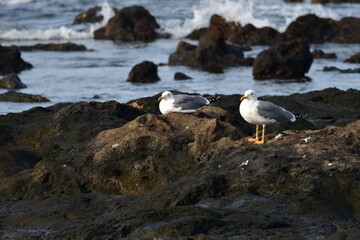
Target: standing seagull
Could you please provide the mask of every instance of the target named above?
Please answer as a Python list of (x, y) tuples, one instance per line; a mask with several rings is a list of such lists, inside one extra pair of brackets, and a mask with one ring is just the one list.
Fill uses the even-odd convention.
[[(245, 119), (248, 123), (256, 125), (256, 138), (249, 138), (248, 141), (253, 141), (257, 144), (263, 144), (265, 139), (265, 129), (266, 125), (275, 123), (277, 122), (290, 121), (294, 122), (296, 119), (295, 115), (285, 109), (270, 102), (258, 100), (253, 90), (247, 90), (241, 98), (242, 101), (239, 108), (241, 116)], [(262, 132), (262, 137), (259, 141), (259, 125), (263, 125)]]
[(208, 105), (211, 102), (206, 98), (201, 96), (195, 95), (188, 95), (182, 94), (174, 95), (169, 91), (164, 91), (159, 99), (160, 102), (159, 105), (160, 112), (163, 114), (167, 114), (173, 112), (191, 113), (196, 111), (196, 109), (202, 106)]

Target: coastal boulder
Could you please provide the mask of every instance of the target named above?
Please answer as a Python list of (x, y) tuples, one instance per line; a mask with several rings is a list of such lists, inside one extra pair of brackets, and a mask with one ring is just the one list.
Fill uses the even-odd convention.
[(18, 48), (19, 47), (13, 46), (8, 47), (2, 46), (0, 44), (0, 74), (18, 73), (24, 70), (29, 69), (33, 67), (31, 64), (26, 62), (21, 58), (21, 54)]
[(319, 49), (317, 49), (313, 51), (312, 54), (314, 58), (314, 59), (329, 58), (337, 58), (336, 54), (334, 53), (326, 53), (323, 51)]
[(321, 18), (314, 14), (307, 14), (309, 15), (300, 16), (288, 26), (284, 33), (286, 39), (291, 40), (298, 39), (305, 40), (312, 43), (320, 43), (331, 40), (334, 35), (336, 31), (333, 22), (329, 19), (325, 19)]
[(181, 72), (176, 72), (174, 75), (174, 80), (185, 80), (192, 79), (192, 78)]
[(156, 65), (152, 62), (148, 61), (144, 61), (144, 62), (138, 64), (133, 67), (130, 72), (127, 81), (141, 83), (149, 83), (159, 81), (160, 79), (157, 73), (157, 65)]
[(81, 44), (76, 44), (69, 42), (64, 43), (57, 44), (57, 43), (42, 44), (38, 44), (30, 46), (19, 46), (19, 49), (22, 51), (34, 51), (38, 50), (49, 51), (85, 51), (87, 50), (85, 46)]
[(289, 41), (287, 42), (281, 43), (274, 46), (267, 50), (262, 51), (256, 58), (254, 63), (253, 72), (254, 79), (258, 80), (273, 79), (271, 78), (283, 79), (300, 78), (304, 77), (306, 72), (310, 69), (313, 60), (313, 56), (309, 50), (309, 46), (306, 42), (300, 41)]
[(176, 51), (169, 56), (169, 65), (183, 65), (197, 68), (201, 68), (203, 70), (214, 73), (222, 73), (224, 68), (232, 66), (238, 66), (242, 65), (251, 66), (253, 62), (251, 58), (245, 58), (242, 49), (236, 46), (226, 43), (223, 36), (212, 31), (208, 31), (205, 35), (200, 38), (198, 46), (195, 46), (185, 42), (181, 41), (178, 45)]
[(22, 83), (22, 82), (19, 77), (14, 73), (12, 73), (7, 75), (2, 78), (0, 78), (0, 88), (13, 89), (27, 88), (26, 87), (26, 85)]
[(350, 63), (360, 63), (360, 52), (356, 54), (349, 58), (345, 60), (345, 62)]
[(105, 39), (127, 41), (142, 41), (147, 42), (155, 40), (158, 36), (155, 30), (159, 28), (159, 24), (157, 23), (155, 19), (144, 7), (140, 6), (132, 6), (123, 8), (116, 12), (115, 16), (109, 20), (106, 26), (99, 29), (94, 32), (94, 39)]
[(98, 13), (100, 13), (102, 9), (101, 6), (96, 6), (87, 10), (86, 12), (78, 14), (75, 18), (73, 22), (73, 24), (92, 23), (100, 22), (102, 21), (104, 17), (103, 16)]
[(333, 36), (331, 40), (332, 42), (345, 43), (360, 43), (360, 34), (358, 34), (360, 31), (360, 18), (358, 17), (346, 17), (334, 22), (334, 27), (336, 31), (335, 35)]
[(8, 91), (8, 92), (1, 94), (0, 95), (0, 103), (1, 101), (12, 102), (49, 102), (50, 100), (46, 98), (39, 95), (30, 94), (22, 93), (14, 91)]

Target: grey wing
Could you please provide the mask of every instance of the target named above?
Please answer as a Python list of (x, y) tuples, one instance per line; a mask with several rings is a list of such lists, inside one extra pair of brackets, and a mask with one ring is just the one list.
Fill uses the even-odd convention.
[(277, 121), (277, 122), (290, 121), (295, 121), (295, 117), (292, 113), (281, 107), (270, 102), (263, 101), (259, 101), (259, 103), (257, 107), (258, 113), (262, 116), (266, 118), (273, 119)]
[(183, 111), (184, 110), (187, 110), (196, 109), (202, 106), (207, 105), (210, 103), (209, 100), (203, 97), (199, 96), (185, 95), (180, 94), (178, 95), (174, 95), (175, 100), (174, 101), (173, 105), (175, 106), (173, 107), (181, 107)]

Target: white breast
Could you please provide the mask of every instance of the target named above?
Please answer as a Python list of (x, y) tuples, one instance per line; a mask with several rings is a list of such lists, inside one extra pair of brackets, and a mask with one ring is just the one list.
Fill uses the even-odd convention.
[(251, 124), (258, 125), (265, 125), (273, 123), (277, 122), (276, 121), (272, 119), (265, 118), (258, 113), (257, 107), (259, 103), (257, 100), (250, 100), (246, 99), (242, 101), (240, 105), (240, 113), (244, 120)]

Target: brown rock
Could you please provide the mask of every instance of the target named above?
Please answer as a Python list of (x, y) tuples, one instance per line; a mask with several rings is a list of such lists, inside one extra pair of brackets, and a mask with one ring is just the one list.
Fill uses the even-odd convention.
[(101, 8), (100, 6), (96, 6), (94, 7), (87, 10), (87, 11), (76, 16), (73, 22), (73, 24), (92, 23), (100, 22), (103, 20), (103, 16), (98, 13), (101, 12)]
[(144, 61), (144, 62), (138, 64), (133, 67), (130, 72), (127, 81), (133, 82), (148, 83), (159, 81), (160, 79), (157, 73), (157, 65), (156, 65), (152, 62), (148, 61)]
[(176, 72), (174, 75), (174, 80), (185, 80), (192, 79), (192, 78), (183, 73), (179, 72)]
[(155, 29), (159, 28), (159, 26), (155, 19), (144, 7), (140, 6), (133, 6), (131, 7), (126, 7), (118, 11), (114, 17), (110, 19), (107, 25), (95, 31), (94, 34), (95, 39), (105, 39), (127, 41), (142, 41), (146, 42), (155, 40), (157, 36)]
[(14, 73), (6, 75), (3, 79), (2, 77), (0, 80), (0, 88), (13, 89), (27, 88), (26, 87), (26, 85), (22, 83), (20, 79), (17, 75), (17, 74)]
[(259, 53), (254, 63), (253, 72), (254, 79), (259, 80), (269, 79), (276, 78), (285, 79), (296, 78), (300, 78), (304, 77), (306, 72), (308, 72), (313, 60), (313, 56), (309, 50), (309, 47), (307, 43), (300, 41), (289, 41), (274, 46), (269, 49)]
[(356, 54), (349, 58), (345, 60), (345, 62), (350, 63), (360, 63), (360, 52)]
[(76, 44), (69, 42), (65, 42), (67, 43), (62, 43), (58, 44), (54, 43), (44, 44), (38, 44), (31, 46), (19, 46), (19, 49), (22, 51), (34, 51), (38, 50), (51, 51), (85, 51), (87, 50), (85, 46), (80, 44)]
[(336, 54), (334, 53), (326, 53), (319, 49), (317, 49), (313, 51), (312, 54), (315, 59), (324, 58), (337, 58)]
[(39, 95), (35, 95), (31, 94), (21, 93), (14, 91), (8, 91), (8, 92), (1, 94), (0, 95), (0, 101), (15, 102), (49, 102), (50, 100), (46, 98)]
[(222, 35), (219, 35), (209, 30), (199, 41), (199, 45), (195, 46), (182, 41), (178, 45), (176, 51), (169, 56), (169, 65), (182, 65), (200, 68), (206, 71), (214, 73), (223, 73), (223, 68), (232, 66), (247, 65), (252, 63), (249, 60), (244, 58), (244, 55), (241, 49), (237, 46), (226, 43)]
[(30, 63), (25, 62), (21, 57), (21, 54), (19, 50), (16, 46), (5, 47), (0, 45), (0, 74), (18, 73), (24, 70), (29, 69), (33, 67)]
[(243, 27), (239, 27), (230, 35), (229, 35), (227, 39), (232, 42), (241, 45), (272, 45), (282, 40), (282, 35), (276, 30), (270, 27), (257, 28), (251, 24), (248, 24)]

